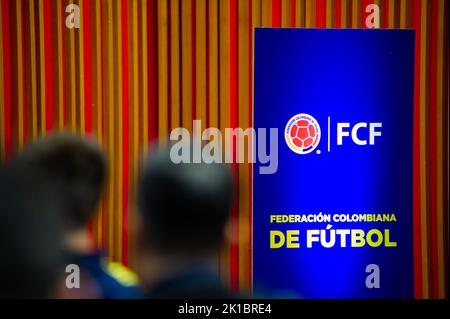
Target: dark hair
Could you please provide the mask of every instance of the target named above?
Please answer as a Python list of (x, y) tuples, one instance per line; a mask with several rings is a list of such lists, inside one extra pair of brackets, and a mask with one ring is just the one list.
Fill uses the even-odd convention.
[(43, 173), (44, 178), (52, 180), (57, 186), (56, 191), (63, 201), (66, 207), (65, 212), (68, 225), (71, 228), (78, 228), (86, 225), (89, 219), (95, 213), (106, 177), (106, 160), (99, 146), (91, 140), (80, 136), (63, 133), (58, 133), (46, 137), (29, 146), (23, 153), (20, 160), (24, 165), (37, 169)]
[(145, 163), (143, 175), (140, 182), (138, 193), (138, 201), (140, 210), (142, 214), (147, 235), (152, 248), (160, 252), (182, 252), (187, 253), (208, 251), (218, 248), (223, 238), (225, 225), (229, 217), (232, 197), (232, 181), (230, 172), (226, 166), (221, 164), (191, 163), (173, 163), (170, 158), (170, 147), (165, 147), (154, 151), (149, 160)]
[(0, 298), (48, 298), (56, 286), (58, 278), (61, 274), (64, 261), (61, 247), (60, 228), (60, 218), (58, 201), (52, 197), (50, 191), (52, 187), (33, 171), (11, 166), (7, 168), (0, 168)]

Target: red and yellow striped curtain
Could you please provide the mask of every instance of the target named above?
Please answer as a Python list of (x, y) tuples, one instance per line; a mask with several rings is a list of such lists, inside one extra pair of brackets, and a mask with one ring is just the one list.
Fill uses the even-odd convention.
[[(205, 127), (252, 127), (253, 95), (253, 27), (348, 28), (365, 28), (366, 6), (373, 3), (380, 7), (380, 28), (411, 28), (416, 30), (414, 116), (414, 250), (415, 297), (420, 298), (448, 298), (448, 1), (440, 0), (148, 0), (1, 0), (0, 21), (0, 155), (6, 161), (26, 143), (51, 131), (63, 129), (97, 137), (104, 147), (109, 159), (109, 180), (97, 218), (92, 221), (91, 232), (95, 245), (104, 248), (111, 259), (133, 265), (135, 216), (134, 197), (140, 161), (150, 141), (156, 138), (166, 138), (173, 128), (182, 126), (192, 130), (192, 119), (200, 119)], [(235, 169), (237, 179), (236, 202), (233, 208), (232, 242), (219, 257), (221, 275), (232, 288), (247, 291), (252, 287), (252, 176), (250, 164), (236, 164)], [(67, 28), (68, 15), (77, 13), (68, 9), (72, 3), (79, 8), (79, 28)]]

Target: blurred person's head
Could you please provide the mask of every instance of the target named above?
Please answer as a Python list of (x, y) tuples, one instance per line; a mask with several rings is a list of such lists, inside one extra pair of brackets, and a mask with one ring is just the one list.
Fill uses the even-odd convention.
[[(219, 249), (223, 243), (229, 218), (232, 196), (232, 182), (231, 173), (226, 165), (214, 163), (210, 164), (202, 163), (174, 163), (170, 158), (170, 145), (157, 148), (150, 152), (150, 157), (144, 164), (143, 172), (138, 191), (138, 203), (142, 221), (140, 228), (141, 238), (145, 252), (151, 254), (153, 263), (157, 258), (175, 261), (179, 263), (189, 259), (216, 257)], [(192, 152), (192, 144), (188, 146)]]
[(45, 178), (55, 184), (55, 195), (61, 199), (64, 205), (64, 215), (66, 234), (79, 234), (78, 240), (87, 240), (87, 236), (82, 233), (86, 231), (89, 219), (95, 215), (106, 177), (106, 160), (98, 144), (90, 139), (66, 133), (55, 133), (37, 141), (26, 148), (20, 158), (21, 163), (42, 173)]
[(52, 196), (52, 188), (42, 175), (38, 174), (34, 171), (14, 166), (0, 169), (0, 298), (40, 298), (55, 297), (58, 284), (63, 275), (62, 271), (63, 263), (63, 256), (60, 244), (60, 206), (58, 200)]

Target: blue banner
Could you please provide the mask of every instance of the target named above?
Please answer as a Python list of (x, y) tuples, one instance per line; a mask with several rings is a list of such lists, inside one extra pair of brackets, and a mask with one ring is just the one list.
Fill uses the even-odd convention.
[(261, 164), (254, 164), (253, 257), (253, 282), (255, 292), (276, 292), (282, 295), (309, 298), (413, 298), (412, 174), (414, 31), (405, 30), (269, 29), (259, 27), (255, 32), (254, 128), (278, 128), (278, 169), (272, 174), (261, 174)]

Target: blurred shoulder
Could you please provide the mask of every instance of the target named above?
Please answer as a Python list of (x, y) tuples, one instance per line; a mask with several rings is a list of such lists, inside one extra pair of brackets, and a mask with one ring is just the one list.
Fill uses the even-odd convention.
[(112, 278), (120, 284), (126, 287), (137, 286), (139, 283), (137, 275), (130, 269), (122, 264), (118, 262), (105, 262), (105, 272)]

